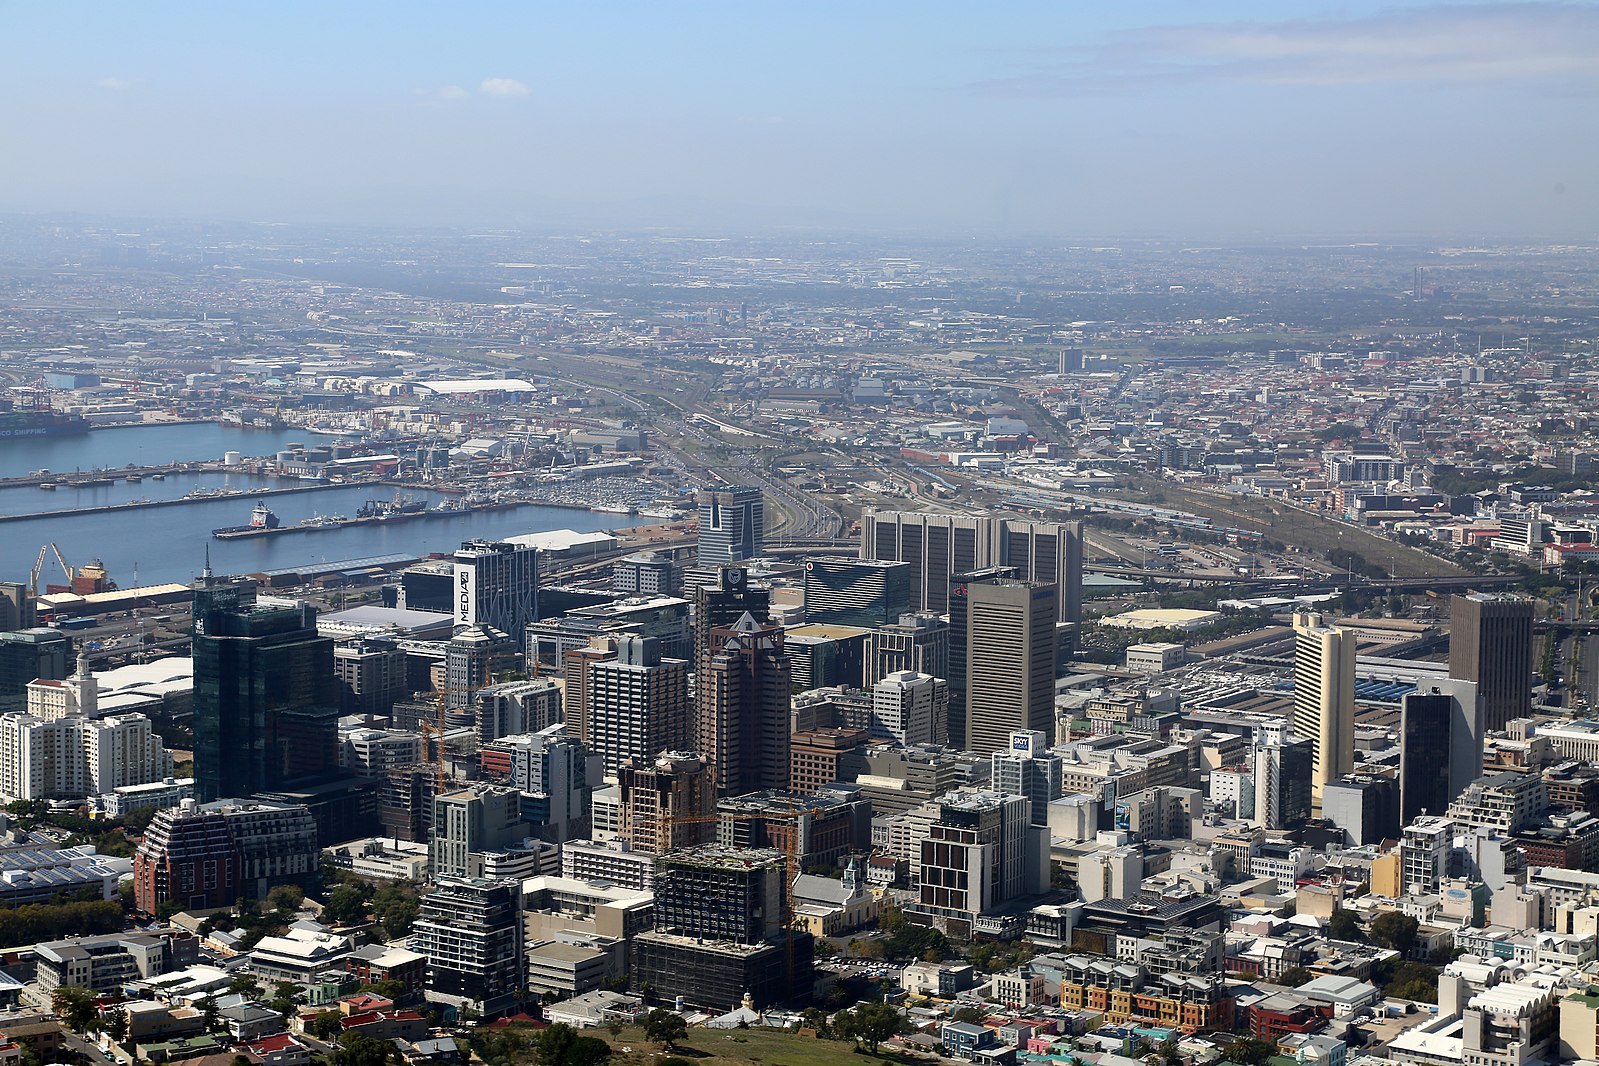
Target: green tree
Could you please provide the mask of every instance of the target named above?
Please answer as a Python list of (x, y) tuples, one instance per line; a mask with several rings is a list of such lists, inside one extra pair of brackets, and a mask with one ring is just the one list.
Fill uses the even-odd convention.
[(69, 1028), (76, 1032), (83, 1033), (96, 1022), (98, 1017), (93, 994), (90, 990), (81, 986), (60, 986), (51, 993), (51, 1001), (54, 1012)]
[(1242, 1037), (1227, 1044), (1223, 1051), (1223, 1059), (1246, 1066), (1262, 1066), (1277, 1050), (1271, 1042), (1251, 1037)]
[(957, 1009), (950, 1014), (950, 1020), (959, 1023), (981, 1025), (986, 1021), (987, 1013), (981, 1008), (973, 1006), (965, 1006)]
[(599, 1038), (582, 1036), (572, 1027), (563, 1023), (555, 1023), (543, 1031), (534, 1041), (535, 1061), (541, 1066), (601, 1066), (608, 1061), (612, 1053), (609, 1045)]
[(1296, 988), (1314, 979), (1315, 975), (1303, 967), (1295, 966), (1286, 970), (1277, 978), (1276, 983), (1290, 987)]
[(677, 1042), (687, 1036), (687, 1023), (679, 1014), (657, 1007), (644, 1018), (643, 1031), (646, 1039), (661, 1045), (664, 1051), (674, 1050)]
[(365, 919), (367, 899), (366, 894), (359, 886), (351, 884), (341, 884), (334, 887), (329, 894), (323, 913), (332, 921), (338, 923), (355, 923)]
[(241, 995), (250, 1000), (258, 999), (262, 994), (263, 989), (259, 981), (252, 973), (241, 973), (234, 976), (229, 982), (228, 991), (233, 994)]
[(1358, 941), (1363, 940), (1364, 936), (1354, 913), (1341, 907), (1336, 907), (1329, 919), (1327, 927), (1327, 936), (1332, 939), (1348, 941)]
[(221, 1027), (220, 1012), (216, 997), (208, 994), (201, 1003), (203, 1028), (205, 1032), (215, 1032)]
[(1173, 1038), (1169, 1037), (1156, 1046), (1155, 1053), (1165, 1066), (1176, 1066), (1183, 1061), (1178, 1042)]
[(306, 1030), (313, 1036), (323, 1040), (331, 1040), (341, 1032), (341, 1021), (339, 1012), (334, 1010), (324, 1010), (316, 1013), (305, 1025)]
[(298, 885), (286, 884), (273, 887), (267, 895), (267, 904), (281, 915), (288, 915), (298, 911), (305, 899), (305, 893)]
[(905, 1020), (898, 1010), (888, 1004), (878, 1003), (863, 1003), (835, 1017), (833, 1025), (835, 1032), (841, 1037), (864, 1046), (869, 1053), (875, 1054), (882, 1043), (905, 1030)]
[(391, 1041), (381, 1040), (356, 1033), (346, 1033), (339, 1038), (331, 1059), (332, 1066), (387, 1066), (391, 1063), (402, 1062), (399, 1050)]
[(833, 1036), (827, 1013), (816, 1007), (810, 1007), (801, 1012), (801, 1026), (815, 1031), (819, 1037), (826, 1039)]
[(1415, 918), (1396, 911), (1385, 911), (1371, 921), (1369, 931), (1371, 940), (1378, 945), (1392, 949), (1398, 952), (1402, 958), (1406, 956), (1414, 945), (1419, 927), (1419, 921)]

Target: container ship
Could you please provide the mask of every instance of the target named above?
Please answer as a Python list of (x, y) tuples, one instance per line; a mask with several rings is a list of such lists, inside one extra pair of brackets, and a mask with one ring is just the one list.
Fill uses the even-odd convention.
[(19, 405), (10, 399), (0, 398), (0, 439), (77, 435), (89, 433), (90, 423), (82, 416), (55, 411), (45, 403), (34, 401)]

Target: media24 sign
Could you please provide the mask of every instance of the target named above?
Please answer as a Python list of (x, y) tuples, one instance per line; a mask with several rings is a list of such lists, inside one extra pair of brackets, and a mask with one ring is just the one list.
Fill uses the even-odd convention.
[(457, 563), (455, 567), (457, 612), (456, 618), (457, 624), (470, 625), (475, 624), (476, 612), (476, 584), (474, 567)]

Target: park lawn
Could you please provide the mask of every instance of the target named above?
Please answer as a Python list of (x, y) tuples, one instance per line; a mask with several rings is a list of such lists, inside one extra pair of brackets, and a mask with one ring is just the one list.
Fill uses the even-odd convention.
[[(652, 1066), (662, 1058), (675, 1054), (698, 1066), (838, 1066), (843, 1063), (865, 1066), (900, 1066), (908, 1060), (892, 1055), (855, 1054), (851, 1043), (822, 1039), (774, 1029), (753, 1027), (728, 1030), (693, 1028), (676, 1052), (662, 1052), (658, 1045), (644, 1040), (641, 1029), (627, 1028), (618, 1037), (612, 1037), (603, 1029), (586, 1031), (584, 1035), (596, 1035), (610, 1042), (615, 1053), (610, 1066)], [(623, 1047), (632, 1048), (631, 1052), (622, 1052)]]

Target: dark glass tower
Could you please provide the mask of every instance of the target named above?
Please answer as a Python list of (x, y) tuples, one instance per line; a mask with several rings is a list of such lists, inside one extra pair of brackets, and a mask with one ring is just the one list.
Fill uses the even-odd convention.
[(258, 603), (252, 585), (207, 578), (195, 589), (193, 647), (195, 677), (194, 714), (196, 791), (202, 802), (279, 790), (310, 782), (335, 771), (339, 693), (333, 667), (333, 641), (317, 634), (315, 609), (304, 603), (282, 600)]

